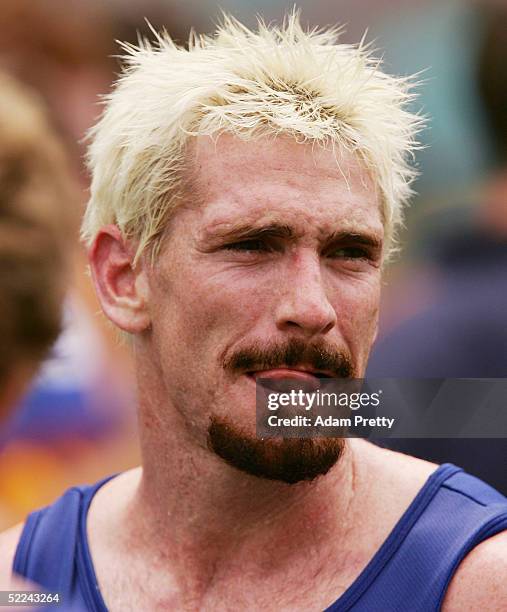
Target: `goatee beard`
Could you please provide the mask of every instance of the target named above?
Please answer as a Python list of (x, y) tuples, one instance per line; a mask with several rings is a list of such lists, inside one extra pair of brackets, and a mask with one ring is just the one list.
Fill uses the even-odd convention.
[[(305, 437), (293, 438), (259, 438), (232, 424), (228, 418), (212, 416), (208, 430), (208, 447), (230, 465), (250, 475), (292, 484), (304, 481), (310, 481), (328, 472), (340, 458), (345, 448), (344, 438)], [(325, 371), (335, 378), (349, 379), (355, 376), (356, 368), (350, 353), (337, 347), (326, 341), (309, 342), (298, 338), (289, 338), (284, 342), (256, 343), (242, 348), (222, 361), (222, 365), (226, 372), (237, 375), (280, 367), (294, 367), (301, 366), (310, 367), (317, 371)]]
[(277, 438), (261, 439), (247, 435), (226, 421), (212, 416), (208, 432), (208, 447), (231, 466), (251, 475), (290, 484), (312, 480), (327, 473), (339, 460), (344, 450), (345, 442), (343, 438)]

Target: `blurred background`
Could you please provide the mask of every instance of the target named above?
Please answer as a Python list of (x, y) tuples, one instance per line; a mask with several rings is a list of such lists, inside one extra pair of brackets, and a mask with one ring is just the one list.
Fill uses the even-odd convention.
[[(416, 108), (429, 117), (429, 126), (422, 136), (425, 147), (415, 159), (421, 174), (401, 238), (402, 256), (386, 273), (380, 334), (370, 361), (369, 376), (442, 377), (506, 377), (507, 365), (507, 95), (507, 0), (334, 0), (299, 1), (307, 25), (346, 24), (343, 42), (357, 42), (364, 34), (383, 55), (386, 70), (398, 74), (420, 73)], [(88, 482), (138, 464), (133, 371), (127, 348), (117, 344), (113, 331), (101, 316), (86, 270), (85, 258), (74, 227), (66, 251), (71, 273), (64, 303), (64, 329), (34, 379), (0, 428), (0, 529), (14, 524), (35, 508), (48, 503), (70, 486)], [(88, 178), (83, 162), (85, 133), (100, 114), (99, 94), (107, 93), (119, 69), (117, 40), (136, 42), (139, 33), (149, 34), (145, 18), (157, 29), (163, 27), (180, 43), (185, 43), (191, 26), (200, 33), (210, 31), (224, 9), (253, 27), (257, 13), (268, 21), (279, 19), (294, 3), (275, 0), (185, 0), (2, 0), (0, 31), (0, 69), (13, 75), (32, 91), (49, 113), (51, 124), (67, 150), (75, 190), (65, 203), (78, 224), (87, 199)], [(456, 462), (507, 492), (507, 445), (504, 440), (458, 441), (401, 441), (397, 448), (436, 460)]]

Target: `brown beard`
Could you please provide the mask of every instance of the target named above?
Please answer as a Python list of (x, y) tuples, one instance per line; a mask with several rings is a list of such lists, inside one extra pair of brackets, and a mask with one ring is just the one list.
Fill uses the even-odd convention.
[[(297, 438), (269, 438), (263, 439), (250, 435), (225, 420), (212, 415), (208, 432), (208, 447), (230, 465), (251, 475), (292, 484), (302, 481), (309, 481), (327, 473), (336, 463), (342, 455), (345, 445), (344, 438), (301, 437)], [(302, 365), (331, 373), (334, 377), (347, 379), (355, 376), (356, 368), (350, 354), (324, 341), (310, 343), (301, 339), (290, 338), (284, 342), (251, 345), (243, 348), (221, 362), (226, 371), (237, 375), (250, 371)]]
[(343, 438), (279, 438), (261, 439), (247, 435), (224, 420), (212, 416), (208, 432), (208, 447), (230, 465), (251, 475), (292, 484), (302, 481), (309, 481), (327, 473), (336, 463), (343, 453), (345, 442)]

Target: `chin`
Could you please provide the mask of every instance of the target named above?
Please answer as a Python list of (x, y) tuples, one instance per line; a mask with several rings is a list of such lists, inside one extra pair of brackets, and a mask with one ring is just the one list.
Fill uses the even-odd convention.
[(247, 474), (261, 478), (292, 484), (304, 481), (310, 481), (327, 473), (337, 462), (343, 454), (345, 443), (344, 438), (277, 438), (261, 439), (218, 417), (211, 417), (208, 432), (208, 448), (231, 466)]

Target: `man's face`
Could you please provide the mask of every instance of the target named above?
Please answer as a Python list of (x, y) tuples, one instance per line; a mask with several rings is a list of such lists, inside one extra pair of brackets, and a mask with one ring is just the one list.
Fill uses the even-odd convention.
[[(371, 178), (353, 156), (295, 143), (287, 138), (263, 139), (246, 142), (224, 134), (215, 142), (206, 137), (198, 138), (193, 152), (195, 201), (190, 200), (177, 210), (169, 223), (156, 264), (149, 273), (149, 308), (152, 328), (146, 340), (151, 361), (160, 373), (163, 397), (157, 398), (161, 420), (168, 401), (179, 413), (191, 437), (200, 445), (206, 445), (235, 466), (257, 474), (292, 482), (300, 478), (296, 475), (287, 477), (258, 468), (249, 468), (229, 455), (265, 452), (264, 462), (282, 465), (290, 453), (308, 452), (309, 446), (322, 444), (318, 455), (329, 441), (262, 441), (255, 438), (255, 378), (259, 376), (309, 378), (317, 375), (362, 377), (376, 331), (380, 286), (383, 228), (378, 197)], [(327, 462), (335, 463), (343, 444), (339, 440), (332, 452), (326, 447)], [(315, 475), (330, 468), (320, 469), (303, 473)]]

